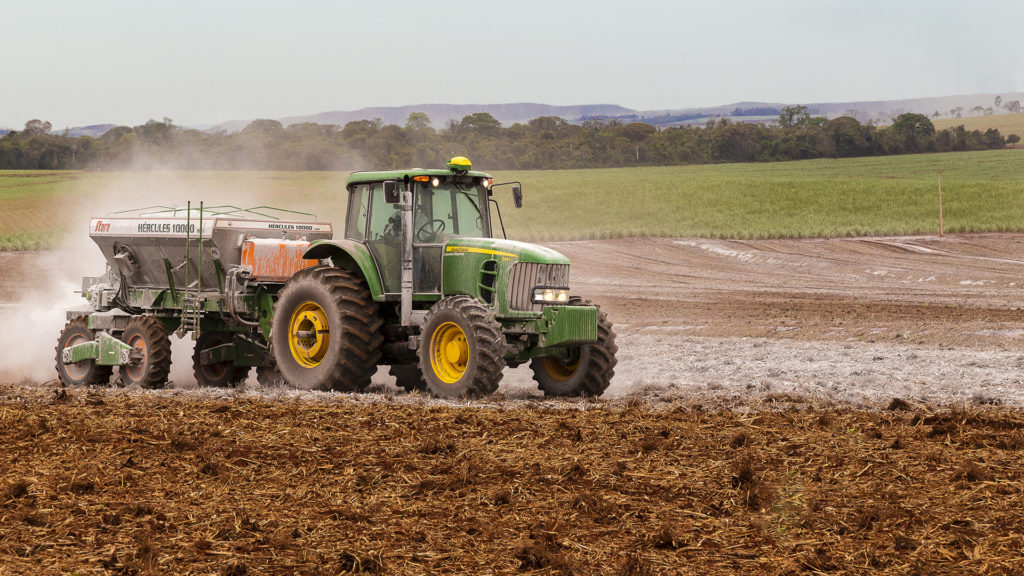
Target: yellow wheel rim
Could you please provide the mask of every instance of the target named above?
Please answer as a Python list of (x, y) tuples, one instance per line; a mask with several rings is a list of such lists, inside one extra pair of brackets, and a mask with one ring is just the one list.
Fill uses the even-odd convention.
[(315, 368), (322, 362), (328, 351), (330, 342), (329, 324), (327, 314), (321, 306), (311, 301), (307, 301), (298, 306), (293, 313), (289, 321), (288, 336), (289, 348), (292, 356), (299, 365), (308, 368)]
[(445, 322), (438, 327), (431, 336), (430, 349), (431, 366), (436, 376), (445, 383), (455, 383), (465, 374), (469, 357), (469, 347), (466, 335), (462, 328), (453, 322)]
[(543, 366), (550, 377), (557, 381), (564, 381), (568, 380), (575, 374), (580, 362), (578, 354), (574, 361), (565, 362), (556, 357), (550, 356), (546, 356), (542, 357)]

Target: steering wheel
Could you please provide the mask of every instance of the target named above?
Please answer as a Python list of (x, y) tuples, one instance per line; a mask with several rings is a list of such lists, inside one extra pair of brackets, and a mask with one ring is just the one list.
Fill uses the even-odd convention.
[(439, 219), (436, 219), (423, 223), (416, 231), (415, 237), (418, 242), (425, 243), (436, 240), (438, 234), (445, 229), (445, 222)]

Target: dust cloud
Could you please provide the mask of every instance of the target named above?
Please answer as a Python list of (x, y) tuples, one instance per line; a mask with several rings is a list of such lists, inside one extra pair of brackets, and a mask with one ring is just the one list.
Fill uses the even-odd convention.
[(80, 294), (82, 277), (100, 275), (104, 270), (104, 260), (97, 247), (86, 239), (80, 238), (64, 244), (54, 251), (37, 253), (33, 258), (12, 258), (10, 253), (3, 258), (3, 291), (14, 297), (0, 310), (0, 377), (9, 381), (30, 380), (40, 382), (55, 379), (56, 345), (58, 337), (66, 322), (66, 310), (85, 307), (86, 303)]

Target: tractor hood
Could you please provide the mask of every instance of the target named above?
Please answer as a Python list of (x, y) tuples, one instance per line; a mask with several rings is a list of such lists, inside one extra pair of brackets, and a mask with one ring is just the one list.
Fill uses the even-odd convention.
[(556, 264), (570, 265), (569, 260), (557, 251), (538, 245), (503, 239), (481, 238), (456, 238), (447, 242), (444, 249), (446, 256), (453, 256), (459, 254), (480, 254), (491, 255), (504, 262), (518, 261), (529, 263)]

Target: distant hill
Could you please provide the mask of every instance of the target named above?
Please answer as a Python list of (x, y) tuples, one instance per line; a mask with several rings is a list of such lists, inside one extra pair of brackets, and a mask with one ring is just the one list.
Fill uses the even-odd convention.
[(1024, 138), (1024, 113), (1008, 114), (945, 119), (939, 119), (933, 121), (937, 130), (963, 125), (968, 130), (978, 130), (983, 132), (994, 127), (1004, 136), (1015, 134)]
[[(70, 136), (89, 136), (94, 138), (98, 138), (117, 125), (111, 124), (97, 124), (81, 127), (68, 128), (68, 132)], [(56, 133), (62, 133), (62, 131), (56, 131)]]
[[(468, 104), (464, 105), (442, 104), (429, 104), (392, 107), (373, 107), (350, 111), (332, 111), (303, 116), (286, 117), (278, 119), (282, 124), (287, 125), (309, 122), (342, 126), (353, 121), (380, 118), (384, 124), (404, 125), (410, 113), (421, 112), (427, 114), (433, 127), (440, 129), (446, 126), (450, 120), (460, 121), (465, 116), (480, 112), (489, 113), (506, 126), (516, 123), (525, 123), (540, 116), (556, 116), (571, 121), (592, 117), (607, 118), (636, 115), (636, 111), (619, 106), (606, 104), (561, 106), (531, 103), (514, 103), (510, 104)], [(237, 120), (218, 124), (215, 128), (234, 132), (243, 128), (251, 121), (245, 120)]]
[[(799, 103), (743, 101), (719, 106), (639, 111), (612, 104), (597, 104), (561, 106), (533, 103), (489, 104), (428, 104), (388, 107), (371, 107), (350, 111), (328, 111), (309, 115), (278, 118), (284, 126), (307, 122), (343, 126), (351, 121), (381, 119), (385, 125), (404, 125), (411, 112), (422, 112), (428, 115), (433, 126), (439, 129), (470, 114), (481, 112), (489, 113), (507, 127), (515, 123), (525, 123), (540, 116), (556, 116), (577, 124), (589, 119), (643, 122), (661, 127), (688, 125), (703, 125), (710, 120), (727, 118), (735, 122), (773, 123), (784, 106), (799, 104), (807, 106), (811, 114), (832, 118), (852, 114), (858, 121), (885, 125), (900, 114), (910, 112), (924, 114), (942, 127), (988, 118), (1003, 134), (1016, 133), (1024, 135), (1024, 129), (1016, 126), (1004, 128), (1001, 123), (1010, 122), (1008, 114), (993, 105), (997, 94), (975, 94), (896, 100), (874, 101)], [(201, 130), (236, 132), (242, 130), (253, 119), (238, 119), (214, 125), (189, 126)], [(69, 128), (69, 135), (99, 137), (116, 125), (111, 123)], [(1008, 92), (999, 94), (1003, 102), (1024, 101), (1024, 92)], [(989, 108), (995, 116), (980, 116)], [(9, 129), (0, 129), (0, 135), (7, 133)], [(55, 130), (53, 134), (62, 134), (64, 130)]]
[[(531, 103), (463, 105), (445, 104), (430, 104), (389, 107), (373, 107), (350, 111), (333, 111), (301, 116), (278, 118), (285, 125), (307, 122), (342, 126), (353, 121), (380, 118), (384, 124), (404, 125), (411, 112), (427, 113), (434, 128), (444, 128), (450, 120), (459, 121), (467, 115), (479, 112), (488, 112), (506, 126), (516, 123), (523, 123), (540, 116), (556, 116), (573, 123), (580, 123), (586, 119), (617, 120), (624, 122), (643, 122), (662, 127), (685, 125), (702, 125), (709, 120), (728, 118), (736, 122), (750, 122), (769, 123), (775, 121), (783, 106), (799, 104), (806, 105), (812, 114), (833, 118), (851, 114), (862, 122), (889, 124), (894, 117), (907, 112), (926, 114), (931, 118), (955, 116), (958, 106), (962, 115), (969, 115), (974, 107), (993, 108), (996, 94), (965, 95), (881, 101), (791, 103), (746, 101), (711, 107), (649, 110), (641, 111), (610, 104), (559, 106)], [(233, 132), (243, 129), (252, 120), (234, 120), (219, 124), (212, 129)], [(1000, 93), (1003, 101), (1024, 100), (1024, 93)]]
[[(734, 115), (733, 111), (763, 108), (780, 108), (787, 105), (800, 104), (807, 106), (811, 114), (833, 118), (851, 114), (861, 122), (871, 121), (882, 124), (889, 124), (892, 118), (904, 113), (917, 113), (924, 114), (935, 120), (934, 113), (939, 112), (938, 118), (956, 117), (955, 109), (959, 107), (961, 116), (969, 116), (974, 107), (979, 106), (983, 109), (991, 107), (994, 109), (994, 100), (997, 94), (977, 94), (895, 100), (819, 103), (788, 103), (742, 102), (722, 106), (663, 110), (650, 110), (640, 113), (645, 120), (668, 116), (690, 117), (686, 120), (672, 124), (701, 124), (712, 118), (727, 117), (741, 121), (747, 118)], [(1024, 101), (1024, 92), (1009, 92), (1000, 94), (1003, 102), (1014, 100)], [(993, 110), (997, 115), (1005, 110)]]

